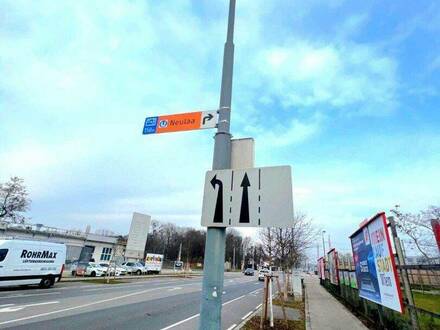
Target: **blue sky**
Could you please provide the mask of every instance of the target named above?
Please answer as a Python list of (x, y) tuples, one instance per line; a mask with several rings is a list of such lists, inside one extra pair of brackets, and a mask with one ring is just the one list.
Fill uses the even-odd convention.
[[(141, 135), (143, 122), (146, 116), (216, 108), (218, 104), (223, 47), (226, 31), (227, 1), (42, 1), (38, 3), (14, 0), (0, 2), (0, 182), (14, 175), (24, 177), (32, 198), (31, 221), (60, 227), (83, 228), (90, 223), (93, 229), (107, 228), (120, 233), (127, 232), (133, 211), (149, 213), (156, 219), (183, 225), (199, 226), (204, 174), (212, 164), (213, 130), (146, 136)], [(361, 2), (355, 1), (271, 1), (237, 0), (235, 45), (236, 49), (232, 118), (233, 137), (254, 137), (256, 142), (256, 166), (289, 165), (293, 167), (295, 209), (306, 213), (332, 236), (332, 241), (339, 249), (349, 249), (348, 237), (363, 219), (399, 204), (405, 211), (417, 211), (440, 201), (440, 37), (440, 4), (436, 1)]]

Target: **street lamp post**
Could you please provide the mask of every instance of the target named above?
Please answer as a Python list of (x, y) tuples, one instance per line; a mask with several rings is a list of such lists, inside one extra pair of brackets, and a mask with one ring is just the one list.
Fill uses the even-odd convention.
[[(226, 229), (221, 227), (207, 227), (204, 261), (204, 269), (200, 315), (199, 330), (216, 330), (221, 328), (221, 316), (225, 253)], [(231, 165), (231, 149), (230, 116), (232, 89), (233, 68), (234, 54), (234, 45), (233, 40), (235, 13), (235, 0), (230, 0), (228, 20), (227, 37), (224, 49), (223, 65), (219, 111), (219, 119), (217, 132), (215, 136), (213, 163), (212, 170), (225, 169), (230, 169)]]
[(325, 247), (325, 242), (324, 235), (326, 232), (324, 229), (322, 232), (322, 237), (323, 251), (324, 261), (325, 259), (325, 250), (326, 252)]

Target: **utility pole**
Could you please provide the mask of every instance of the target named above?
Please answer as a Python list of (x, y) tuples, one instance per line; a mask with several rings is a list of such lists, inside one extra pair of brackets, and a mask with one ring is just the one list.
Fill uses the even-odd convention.
[(324, 229), (322, 232), (322, 237), (323, 251), (323, 255), (325, 261), (325, 256), (326, 252), (325, 245), (324, 235), (326, 232)]
[[(408, 302), (409, 306), (408, 306), (412, 327), (413, 330), (418, 330), (419, 328), (416, 310), (414, 308), (415, 305), (411, 290), (410, 283), (407, 271), (405, 268), (401, 268), (401, 276), (404, 286), (404, 292)], [(397, 259), (400, 267), (404, 267), (406, 263), (401, 246), (401, 242), (398, 236), (395, 221), (393, 216), (388, 217), (390, 225), (392, 236), (394, 243), (396, 251)], [(397, 285), (400, 285), (398, 281), (397, 280)]]
[[(201, 306), (199, 328), (201, 330), (217, 330), (221, 328), (221, 319), (222, 297), (224, 277), (225, 246), (226, 236), (226, 229), (219, 227), (207, 227), (204, 261), (204, 271)], [(228, 20), (227, 37), (224, 47), (223, 67), (219, 108), (219, 119), (217, 132), (215, 136), (215, 140), (212, 170), (227, 169), (231, 168), (231, 145), (230, 122), (230, 115), (232, 92), (233, 63), (234, 59), (234, 47), (233, 40), (235, 13), (235, 0), (230, 0)]]
[(232, 267), (234, 271), (236, 268), (235, 252), (235, 245), (233, 248), (233, 266)]

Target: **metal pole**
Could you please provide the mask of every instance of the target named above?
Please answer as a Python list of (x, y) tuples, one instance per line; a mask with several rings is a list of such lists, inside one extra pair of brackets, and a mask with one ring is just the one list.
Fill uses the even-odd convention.
[(233, 267), (232, 267), (234, 271), (236, 268), (235, 253), (235, 245), (233, 248)]
[(323, 250), (323, 255), (325, 260), (325, 252), (326, 252), (325, 248), (325, 244), (324, 235), (325, 231), (322, 231), (322, 236)]
[[(204, 261), (204, 272), (200, 318), (199, 327), (200, 330), (216, 330), (221, 328), (221, 314), (224, 273), (226, 228), (207, 227)], [(230, 122), (230, 113), (232, 93), (232, 84), (234, 53), (233, 34), (234, 30), (235, 8), (235, 0), (230, 0), (229, 8), (227, 37), (224, 49), (223, 65), (218, 128), (215, 138), (213, 161), (213, 170), (220, 169), (229, 169), (231, 166), (231, 145)]]
[[(416, 311), (414, 308), (414, 302), (408, 276), (406, 269), (401, 269), (401, 273), (404, 286), (405, 295), (408, 301), (409, 307), (409, 311), (411, 320), (412, 328), (415, 330), (419, 329), (418, 321)], [(401, 247), (400, 240), (397, 233), (394, 217), (390, 216), (388, 219), (390, 224), (391, 230), (397, 256), (398, 262), (400, 266), (405, 266), (405, 260), (403, 256), (403, 252)], [(399, 283), (396, 284), (399, 285)]]
[(178, 261), (180, 262), (181, 261), (181, 257), (182, 243), (180, 243), (178, 257)]

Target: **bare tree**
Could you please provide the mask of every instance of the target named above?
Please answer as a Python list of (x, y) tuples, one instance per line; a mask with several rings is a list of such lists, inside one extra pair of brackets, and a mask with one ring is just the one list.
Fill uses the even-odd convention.
[(275, 245), (273, 234), (274, 228), (268, 228), (270, 227), (263, 229), (259, 232), (260, 239), (262, 243), (262, 248), (265, 255), (268, 258), (269, 264), (272, 264), (273, 253)]
[(312, 247), (319, 232), (312, 226), (312, 220), (308, 218), (305, 214), (296, 213), (291, 228), (268, 228), (260, 230), (260, 237), (265, 253), (268, 255), (270, 263), (274, 263), (284, 268), (289, 268), (293, 266), (299, 266), (301, 262), (305, 259), (307, 250)]
[(12, 177), (8, 182), (4, 183), (0, 183), (0, 220), (15, 223), (25, 223), (25, 217), (21, 213), (28, 211), (31, 200), (28, 198), (28, 194), (25, 186), (24, 185), (24, 180), (18, 177)]
[(438, 251), (431, 224), (431, 220), (439, 217), (440, 213), (440, 207), (435, 206), (431, 206), (427, 209), (415, 214), (413, 213), (404, 213), (400, 211), (398, 205), (396, 208), (391, 210), (391, 211), (397, 219), (396, 224), (397, 229), (404, 235), (408, 237), (410, 241), (422, 255), (428, 261), (438, 255)]

